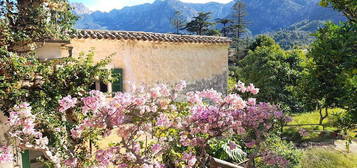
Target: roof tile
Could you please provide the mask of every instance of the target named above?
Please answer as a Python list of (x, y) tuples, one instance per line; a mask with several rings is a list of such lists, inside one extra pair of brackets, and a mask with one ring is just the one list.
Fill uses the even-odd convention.
[(153, 41), (176, 42), (202, 43), (230, 43), (231, 41), (230, 39), (225, 37), (209, 36), (184, 35), (170, 34), (157, 33), (145, 32), (123, 31), (114, 31), (94, 30), (79, 30), (74, 36), (74, 38), (84, 39), (88, 38), (97, 39), (126, 39), (124, 40), (130, 39), (134, 40)]

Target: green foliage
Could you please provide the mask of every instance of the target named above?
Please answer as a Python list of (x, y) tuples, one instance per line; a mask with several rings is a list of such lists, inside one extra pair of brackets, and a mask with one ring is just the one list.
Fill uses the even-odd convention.
[(210, 26), (214, 25), (214, 23), (208, 21), (210, 18), (210, 12), (200, 12), (197, 17), (196, 15), (191, 22), (190, 20), (189, 24), (188, 22), (185, 28), (188, 31), (194, 33), (198, 35), (203, 35), (207, 34), (210, 30)]
[(250, 50), (247, 56), (238, 62), (239, 69), (237, 73), (238, 75), (238, 79), (246, 83), (254, 83), (261, 91), (257, 97), (261, 101), (269, 102), (280, 105), (284, 110), (296, 112), (302, 110), (302, 105), (294, 96), (294, 86), (296, 85), (296, 81), (299, 77), (299, 71), (303, 70), (300, 64), (304, 56), (303, 51), (297, 50), (285, 51), (268, 36), (259, 36), (253, 44), (249, 48)]
[(311, 49), (308, 55), (308, 60), (306, 63), (306, 69), (302, 73), (302, 77), (299, 85), (300, 91), (298, 92), (306, 104), (311, 104), (311, 106), (317, 106), (320, 108), (332, 108), (337, 107), (345, 109), (357, 116), (357, 106), (355, 102), (357, 102), (357, 94), (355, 94), (357, 89), (357, 55), (355, 54), (357, 51), (355, 45), (357, 41), (357, 24), (349, 23), (345, 23), (341, 25), (331, 24), (333, 23), (327, 23), (324, 28), (322, 28), (315, 34), (316, 40), (311, 46)]
[(310, 20), (306, 19), (289, 26), (286, 30), (291, 31), (298, 31), (311, 32), (309, 33), (316, 32), (319, 28), (323, 27), (326, 22), (327, 21), (319, 20)]
[(333, 114), (330, 118), (332, 125), (342, 130), (351, 130), (356, 128), (355, 124), (355, 120), (354, 122), (353, 118), (350, 113), (335, 113), (337, 114)]
[(274, 40), (270, 37), (265, 35), (262, 35), (258, 36), (255, 40), (255, 41), (247, 48), (253, 51), (257, 49), (257, 47), (262, 47), (266, 46), (267, 47), (272, 46), (276, 44)]
[(286, 30), (283, 30), (275, 32), (272, 34), (270, 34), (272, 37), (283, 49), (288, 50), (296, 48), (296, 47), (305, 48), (314, 41), (314, 37), (310, 35), (312, 34), (311, 33), (306, 31), (294, 31)]
[(352, 154), (345, 154), (330, 148), (312, 148), (305, 151), (304, 151), (301, 162), (299, 166), (301, 168), (353, 168), (357, 167), (357, 156)]
[(205, 35), (212, 36), (220, 36), (221, 34), (222, 33), (218, 30), (211, 29), (209, 30), (205, 33)]
[[(217, 140), (217, 139), (209, 142), (210, 150), (208, 153), (212, 156), (216, 158), (230, 162), (233, 162), (240, 163), (246, 160), (247, 154), (243, 151), (239, 145), (234, 149), (232, 150), (230, 149), (229, 144), (230, 141), (234, 141), (233, 139)], [(238, 144), (236, 141), (235, 144)]]
[[(300, 162), (302, 155), (302, 151), (296, 148), (292, 142), (288, 142), (283, 140), (281, 140), (281, 138), (275, 135), (271, 135), (264, 143), (262, 147), (262, 150), (266, 150), (271, 151), (287, 160), (289, 163), (287, 167), (285, 168), (293, 168), (297, 166)], [(261, 162), (258, 159), (257, 167), (262, 168), (274, 168), (277, 166), (270, 166), (266, 164)]]
[(237, 83), (236, 84), (236, 79), (234, 77), (230, 76), (228, 78), (228, 92), (231, 93), (234, 91), (235, 87), (235, 86)]
[(233, 23), (230, 27), (232, 35), (233, 36), (235, 40), (240, 40), (247, 31), (247, 24), (248, 24), (245, 18), (247, 15), (245, 4), (241, 1), (237, 1), (233, 6), (232, 8), (233, 22)]
[[(1, 42), (2, 46), (6, 45), (10, 51), (20, 51), (24, 50), (27, 51), (33, 49), (29, 45), (34, 45), (32, 43), (49, 39), (63, 40), (68, 39), (70, 33), (74, 32), (73, 25), (75, 24), (76, 18), (71, 12), (71, 8), (67, 0), (49, 0), (45, 1), (41, 0), (34, 0), (30, 1), (20, 0), (15, 1), (11, 0), (0, 0), (0, 27), (6, 28), (0, 32), (0, 37), (9, 37)], [(18, 46), (25, 47), (30, 47), (30, 49), (19, 49)]]
[[(319, 122), (319, 111), (317, 110), (313, 110), (315, 111), (302, 113), (292, 115), (292, 121), (288, 123), (291, 124), (298, 124), (296, 125), (303, 124), (318, 124)], [(328, 110), (330, 115), (327, 118), (323, 123), (325, 125), (332, 125), (332, 124), (334, 121), (334, 115), (340, 115), (345, 114), (345, 110), (337, 108), (333, 109), (330, 109)]]
[(320, 3), (321, 6), (326, 7), (332, 6), (335, 10), (342, 12), (350, 21), (356, 23), (357, 21), (357, 1), (353, 0), (321, 0)]
[(54, 110), (54, 108), (58, 106), (58, 100), (68, 95), (80, 97), (89, 90), (96, 80), (101, 80), (105, 82), (109, 82), (109, 78), (110, 72), (102, 70), (108, 63), (109, 59), (104, 60), (96, 64), (92, 63), (93, 52), (90, 52), (87, 56), (82, 55), (76, 59), (71, 57), (57, 60), (53, 60), (42, 62), (37, 59), (33, 56), (26, 57), (22, 57), (12, 53), (0, 56), (0, 111), (7, 113), (10, 108), (19, 103), (24, 102), (29, 102), (35, 110), (34, 111), (47, 113)]
[(217, 24), (222, 24), (223, 26), (221, 30), (220, 31), (225, 38), (227, 36), (229, 32), (229, 28), (226, 26), (231, 23), (232, 23), (232, 20), (224, 18), (222, 19), (217, 19)]

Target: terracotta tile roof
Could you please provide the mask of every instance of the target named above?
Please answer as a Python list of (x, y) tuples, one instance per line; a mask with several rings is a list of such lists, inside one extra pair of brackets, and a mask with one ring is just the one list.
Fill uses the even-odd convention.
[(171, 34), (157, 33), (145, 32), (123, 31), (115, 31), (93, 30), (78, 30), (78, 31), (74, 36), (73, 38), (84, 39), (90, 38), (95, 39), (118, 39), (131, 40), (154, 41), (174, 42), (193, 43), (230, 43), (231, 41), (230, 39), (225, 37), (209, 36), (184, 35)]

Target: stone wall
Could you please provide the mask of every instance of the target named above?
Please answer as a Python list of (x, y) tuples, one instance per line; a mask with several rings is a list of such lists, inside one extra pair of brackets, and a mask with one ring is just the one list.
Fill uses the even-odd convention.
[[(229, 44), (225, 43), (185, 43), (163, 42), (142, 41), (134, 40), (121, 40), (99, 39), (72, 39), (70, 45), (73, 49), (73, 56), (77, 56), (82, 52), (86, 52), (94, 48), (95, 52), (94, 60), (98, 61), (112, 55), (112, 62), (109, 68), (122, 68), (124, 75), (124, 81), (150, 85), (162, 82), (170, 84), (174, 84), (181, 80), (188, 81), (190, 90), (196, 89), (200, 90), (213, 88), (222, 92), (226, 92), (228, 65), (228, 48)], [(124, 89), (129, 87), (124, 84)]]

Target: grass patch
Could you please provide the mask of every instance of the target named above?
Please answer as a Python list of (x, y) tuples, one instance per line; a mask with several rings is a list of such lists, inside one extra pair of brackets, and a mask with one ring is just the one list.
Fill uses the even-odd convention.
[(301, 168), (356, 168), (357, 166), (357, 156), (356, 154), (344, 153), (331, 148), (313, 148), (306, 150), (303, 152), (303, 156), (299, 166)]
[[(320, 115), (318, 110), (314, 111), (305, 113), (293, 114), (292, 117), (292, 121), (288, 124), (319, 124)], [(328, 109), (329, 115), (323, 122), (324, 125), (330, 125), (332, 120), (332, 117), (334, 114), (346, 112), (342, 109), (336, 108), (332, 109)]]
[[(288, 140), (296, 142), (311, 141), (318, 142), (322, 142), (331, 141), (331, 140), (336, 138), (336, 134), (332, 133), (338, 129), (332, 125), (333, 119), (334, 114), (342, 113), (346, 112), (342, 109), (334, 108), (336, 109), (328, 109), (329, 115), (323, 122), (323, 125), (303, 125), (306, 124), (318, 124), (319, 122), (320, 117), (319, 112), (318, 110), (310, 112), (295, 114), (292, 115), (292, 121), (287, 124), (290, 125), (302, 125), (300, 126), (288, 126), (284, 127), (283, 134), (284, 137), (287, 137)], [(303, 129), (307, 131), (308, 135), (303, 137), (299, 134), (299, 130), (300, 130)]]

